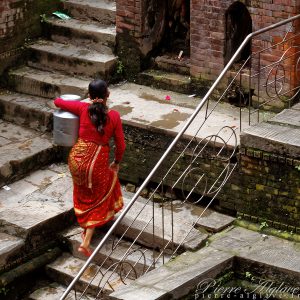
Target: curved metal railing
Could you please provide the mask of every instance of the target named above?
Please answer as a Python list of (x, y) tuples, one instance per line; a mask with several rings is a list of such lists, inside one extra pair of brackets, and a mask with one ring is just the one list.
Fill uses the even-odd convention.
[[(300, 14), (293, 17), (249, 34), (245, 39), (185, 124), (181, 129), (145, 180), (108, 231), (62, 296), (61, 300), (66, 299), (70, 292), (75, 289), (75, 299), (83, 299), (87, 292), (91, 293), (91, 287), (94, 282), (95, 287), (92, 292), (96, 299), (101, 299), (102, 295), (115, 289), (116, 282), (126, 284), (152, 269), (164, 263), (185, 249), (189, 249), (197, 237), (194, 227), (205, 213), (225, 184), (236, 167), (238, 163), (233, 159), (237, 151), (238, 143), (237, 131), (261, 120), (262, 112), (273, 100), (289, 104), (298, 97), (299, 89), (298, 71), (299, 61), (299, 48), (297, 44), (300, 33), (294, 31), (293, 21), (300, 19)], [(175, 233), (180, 230), (173, 212), (178, 204), (164, 199), (158, 205), (153, 199), (159, 190), (163, 196), (167, 185), (172, 190), (182, 190), (183, 199), (182, 203), (188, 202), (201, 203), (205, 200), (209, 199), (201, 213), (190, 222), (190, 229), (185, 232), (179, 240)], [(290, 25), (284, 37), (276, 43), (254, 53), (243, 63), (238, 71), (232, 71), (231, 68), (239, 54), (243, 49), (254, 37), (287, 24)], [(239, 113), (239, 120), (237, 124), (223, 125), (216, 124), (208, 126), (208, 120), (212, 114), (216, 114), (220, 102), (234, 90), (238, 99)], [(75, 288), (86, 270), (104, 245), (109, 245), (109, 250), (89, 282), (82, 287), (79, 296)], [(158, 183), (147, 199), (141, 200), (139, 197), (150, 181), (159, 177)], [(267, 53), (273, 53), (275, 49), (282, 54), (267, 60), (260, 59)], [(124, 239), (129, 231), (135, 231), (129, 244), (125, 243)], [(225, 89), (220, 93), (219, 84), (224, 86), (223, 80), (227, 80)], [(160, 168), (167, 170), (163, 175), (158, 175)], [(241, 120), (247, 116), (247, 123)], [(247, 112), (242, 105), (248, 106)], [(113, 255), (118, 256), (117, 260), (113, 259)], [(148, 216), (150, 206), (152, 214)], [(147, 247), (141, 247), (141, 243)], [(196, 243), (195, 248), (200, 245)]]

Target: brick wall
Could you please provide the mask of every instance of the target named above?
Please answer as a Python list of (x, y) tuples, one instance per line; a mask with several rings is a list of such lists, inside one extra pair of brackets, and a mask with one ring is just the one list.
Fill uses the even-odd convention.
[[(191, 75), (196, 76), (203, 76), (204, 78), (213, 79), (220, 73), (224, 66), (224, 62), (223, 58), (225, 37), (224, 35), (225, 21), (225, 12), (234, 1), (230, 0), (224, 0), (220, 1), (214, 0), (204, 0), (206, 1), (191, 0)], [(255, 31), (259, 29), (278, 22), (294, 15), (300, 12), (298, 0), (275, 0), (273, 1), (265, 0), (247, 1), (240, 1), (245, 4), (252, 18), (252, 30)], [(269, 32), (261, 35), (255, 39), (252, 45), (252, 51), (255, 52), (265, 47), (270, 46), (272, 42), (275, 42), (284, 37), (286, 27), (281, 27), (272, 33), (271, 37)], [(263, 59), (262, 63), (269, 63), (272, 58), (267, 54)]]
[(117, 41), (118, 55), (125, 65), (125, 69), (129, 78), (131, 74), (135, 74), (139, 72), (143, 65), (145, 58), (150, 51), (156, 47), (161, 40), (164, 32), (164, 19), (166, 8), (164, 1), (157, 1), (155, 7), (156, 11), (155, 15), (156, 21), (153, 27), (149, 25), (149, 21), (146, 17), (149, 6), (153, 1), (148, 1), (132, 0), (128, 1), (122, 0), (116, 0), (116, 8), (117, 10), (116, 15)]
[(0, 3), (0, 74), (12, 64), (14, 64), (17, 59), (21, 57), (22, 47), (25, 43), (41, 35), (42, 31), (40, 19), (40, 15), (50, 13), (57, 9), (59, 6), (59, 0), (1, 0)]
[(17, 2), (19, 1), (7, 0), (3, 0), (0, 4), (0, 38), (11, 36), (14, 30), (15, 25), (18, 20), (22, 20), (24, 15), (24, 8), (23, 8), (19, 6), (18, 8)]

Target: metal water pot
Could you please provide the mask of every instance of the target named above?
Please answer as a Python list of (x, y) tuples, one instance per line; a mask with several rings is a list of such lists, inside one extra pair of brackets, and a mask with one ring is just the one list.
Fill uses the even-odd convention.
[[(53, 135), (54, 143), (60, 146), (64, 146), (69, 147), (73, 146), (76, 142), (78, 138), (79, 124), (79, 117), (69, 112), (60, 109), (53, 113)], [(81, 97), (77, 95), (66, 94), (59, 97), (66, 101), (80, 101)]]

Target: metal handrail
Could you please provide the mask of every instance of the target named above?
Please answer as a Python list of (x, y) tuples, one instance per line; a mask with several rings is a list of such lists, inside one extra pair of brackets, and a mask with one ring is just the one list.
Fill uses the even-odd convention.
[(203, 107), (208, 101), (209, 97), (210, 97), (217, 86), (224, 77), (226, 73), (231, 67), (240, 53), (253, 37), (286, 24), (295, 20), (300, 19), (300, 14), (295, 16), (251, 33), (246, 37), (230, 60), (224, 68), (216, 80), (212, 85), (184, 126), (179, 132), (155, 166), (139, 188), (131, 200), (111, 227), (98, 245), (95, 249), (92, 255), (87, 260), (84, 265), (65, 291), (59, 300), (64, 300), (72, 289), (81, 276), (88, 267), (95, 256), (104, 245), (105, 243), (125, 216), (140, 195), (143, 190), (161, 165), (188, 128)]

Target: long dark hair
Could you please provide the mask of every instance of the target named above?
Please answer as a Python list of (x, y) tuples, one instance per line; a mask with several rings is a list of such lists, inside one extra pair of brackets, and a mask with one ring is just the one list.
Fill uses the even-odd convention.
[[(106, 124), (108, 119), (108, 114), (107, 116), (108, 109), (105, 103), (103, 102), (94, 102), (94, 103), (90, 105), (88, 109), (88, 113), (92, 123), (96, 126), (98, 132), (103, 135), (104, 133), (104, 129), (103, 129)], [(106, 99), (108, 95), (108, 89), (107, 84), (105, 81), (98, 79), (92, 81), (89, 85), (88, 89), (89, 93), (89, 96), (91, 100), (100, 99)]]

